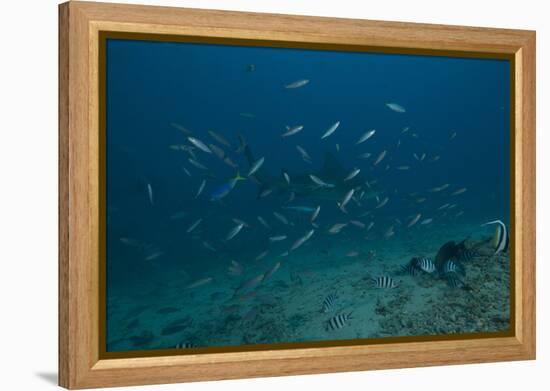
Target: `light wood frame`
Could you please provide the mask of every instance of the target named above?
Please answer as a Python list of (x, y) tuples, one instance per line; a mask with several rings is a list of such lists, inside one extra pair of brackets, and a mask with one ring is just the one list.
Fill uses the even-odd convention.
[[(59, 5), (59, 328), (59, 384), (70, 389), (301, 374), (530, 359), (535, 357), (535, 32), (528, 31), (280, 15), (82, 2), (71, 2)], [(104, 162), (99, 161), (99, 125), (98, 38), (100, 31), (146, 33), (298, 43), (302, 44), (355, 45), (372, 48), (397, 48), (401, 51), (451, 51), (483, 56), (489, 53), (508, 54), (513, 60), (513, 112), (512, 167), (514, 175), (512, 217), (514, 269), (512, 275), (515, 280), (512, 301), (515, 318), (513, 336), (424, 342), (401, 342), (378, 344), (221, 353), (206, 353), (176, 356), (101, 359), (99, 352), (99, 236), (100, 175)]]

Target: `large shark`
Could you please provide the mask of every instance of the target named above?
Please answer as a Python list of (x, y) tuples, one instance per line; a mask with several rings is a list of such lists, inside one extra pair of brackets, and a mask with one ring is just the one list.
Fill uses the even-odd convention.
[[(259, 186), (258, 196), (267, 190), (271, 190), (276, 194), (294, 193), (295, 197), (307, 197), (317, 199), (335, 201), (341, 201), (349, 190), (361, 188), (365, 193), (362, 199), (368, 199), (376, 197), (378, 193), (366, 185), (366, 180), (359, 174), (352, 179), (347, 181), (344, 180), (351, 170), (346, 170), (331, 152), (326, 152), (323, 164), (320, 170), (303, 173), (293, 172), (289, 170), (282, 169), (279, 176), (271, 176), (264, 167), (257, 171), (252, 178)], [(244, 153), (249, 165), (252, 166), (256, 160), (248, 144), (244, 149)], [(311, 179), (312, 174), (332, 186), (320, 186)], [(285, 172), (289, 177), (290, 181), (285, 180)]]

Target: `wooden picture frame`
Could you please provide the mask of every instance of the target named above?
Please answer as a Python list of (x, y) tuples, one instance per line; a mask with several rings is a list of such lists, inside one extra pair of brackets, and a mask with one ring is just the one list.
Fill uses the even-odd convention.
[[(59, 5), (59, 385), (70, 389), (287, 375), (531, 359), (535, 359), (535, 33), (530, 31), (296, 16), (98, 3), (72, 1)], [(315, 47), (324, 46), (405, 53), (460, 53), (475, 57), (498, 54), (509, 56), (513, 65), (512, 155), (513, 177), (512, 184), (513, 196), (511, 233), (514, 264), (513, 273), (512, 305), (515, 318), (510, 335), (489, 338), (433, 340), (424, 342), (395, 341), (362, 345), (347, 344), (325, 347), (303, 346), (290, 348), (127, 358), (104, 358), (100, 350), (101, 332), (100, 300), (106, 299), (100, 287), (102, 239), (100, 233), (103, 185), (99, 179), (106, 162), (101, 161), (100, 127), (101, 123), (99, 97), (102, 86), (99, 77), (100, 46), (99, 37), (103, 31), (198, 37), (204, 39), (232, 39), (241, 41), (268, 42), (297, 47)]]

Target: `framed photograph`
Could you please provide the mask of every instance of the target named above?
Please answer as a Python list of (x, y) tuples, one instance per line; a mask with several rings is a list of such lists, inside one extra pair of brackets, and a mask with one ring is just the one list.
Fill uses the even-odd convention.
[(84, 388), (531, 359), (535, 359), (535, 32), (527, 31), (79, 2), (60, 4), (59, 217), (60, 326), (59, 379), (64, 388)]

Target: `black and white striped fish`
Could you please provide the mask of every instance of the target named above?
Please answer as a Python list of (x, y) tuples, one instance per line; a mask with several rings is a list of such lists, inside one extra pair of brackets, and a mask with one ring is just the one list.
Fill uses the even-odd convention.
[(336, 300), (337, 300), (337, 295), (332, 293), (325, 297), (323, 301), (322, 310), (323, 313), (327, 313), (332, 311)]
[(495, 255), (501, 252), (505, 252), (508, 248), (509, 244), (509, 236), (507, 228), (505, 224), (500, 220), (494, 220), (481, 225), (483, 226), (493, 224), (497, 224), (497, 229), (494, 236), (493, 241), (493, 245), (495, 249), (494, 255)]
[(468, 262), (470, 261), (477, 256), (478, 256), (478, 254), (475, 250), (465, 249), (457, 256), (457, 260), (461, 262)]
[(402, 272), (408, 274), (413, 277), (415, 277), (420, 271), (419, 267), (417, 265), (417, 258), (414, 258), (405, 265), (402, 265), (401, 268)]
[(451, 259), (446, 261), (443, 265), (443, 273), (447, 274), (450, 273), (458, 273), (464, 275), (465, 271), (462, 265), (454, 260)]
[(436, 267), (433, 261), (429, 258), (418, 258), (417, 261), (417, 267), (421, 269), (423, 271), (427, 273), (433, 273), (436, 269)]
[(345, 313), (337, 315), (328, 320), (327, 324), (327, 328), (330, 330), (334, 331), (335, 330), (340, 329), (346, 325), (351, 318), (352, 320), (352, 312), (346, 314)]
[(192, 343), (190, 342), (185, 342), (183, 341), (177, 344), (176, 344), (175, 348), (178, 349), (188, 349), (197, 347)]
[(398, 286), (395, 282), (392, 277), (388, 276), (379, 276), (381, 277), (373, 278), (372, 281), (373, 281), (376, 288), (385, 288), (392, 289), (397, 287)]

